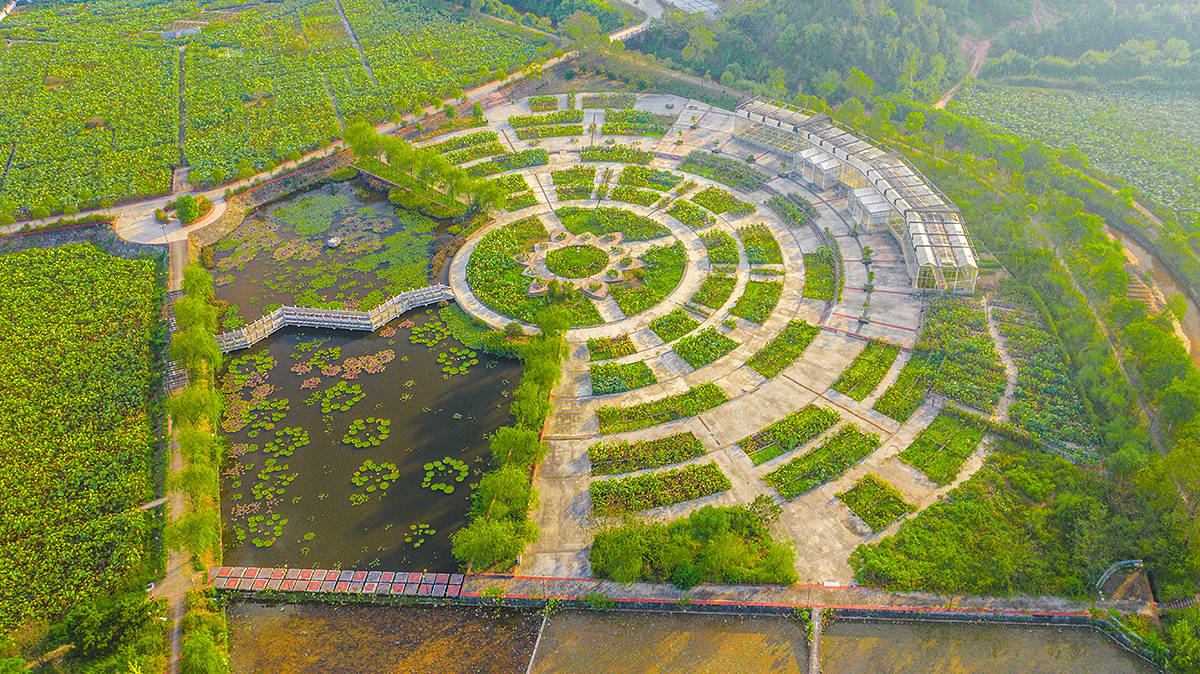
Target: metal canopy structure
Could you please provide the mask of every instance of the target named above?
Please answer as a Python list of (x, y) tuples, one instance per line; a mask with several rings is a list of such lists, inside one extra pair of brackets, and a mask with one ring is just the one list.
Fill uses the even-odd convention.
[(735, 137), (783, 157), (798, 174), (816, 190), (843, 189), (847, 192), (847, 211), (857, 224), (871, 232), (888, 229), (901, 245), (913, 287), (918, 290), (973, 294), (978, 273), (978, 262), (960, 211), (902, 157), (855, 131), (843, 127), (826, 115), (757, 98), (741, 104), (736, 110)]

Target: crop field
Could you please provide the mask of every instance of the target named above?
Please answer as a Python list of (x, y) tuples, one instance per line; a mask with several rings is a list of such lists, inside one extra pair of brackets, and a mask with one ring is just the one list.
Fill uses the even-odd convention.
[(153, 262), (116, 259), (85, 243), (37, 250), (0, 256), (0, 306), (5, 312), (0, 373), (6, 383), (0, 390), (0, 480), (0, 530), (4, 530), (0, 568), (0, 631), (7, 631), (26, 618), (38, 615), (54, 617), (103, 593), (124, 590), (154, 563), (147, 545), (151, 515), (135, 507), (153, 498), (150, 472), (153, 430), (148, 405), (153, 378), (152, 336), (157, 317), (157, 286)]
[(1162, 207), (1200, 216), (1200, 96), (1195, 93), (1122, 90), (1082, 91), (1059, 91), (1023, 88), (974, 87), (959, 96), (963, 112), (1022, 136), (1037, 139), (1049, 145), (1064, 149), (1075, 146), (1100, 169), (1123, 179)]
[[(354, 35), (347, 32), (333, 0), (288, 0), (276, 3), (250, 4), (230, 10), (212, 10), (197, 2), (149, 3), (88, 2), (27, 7), (0, 22), (0, 38), (37, 41), (7, 42), (0, 52), (0, 89), (10, 94), (0, 109), (0, 156), (14, 158), (0, 186), (0, 213), (25, 214), (36, 208), (55, 211), (169, 193), (173, 168), (180, 164), (180, 126), (183, 132), (182, 150), (195, 184), (210, 186), (248, 176), (340, 138), (344, 123), (359, 114), (376, 123), (409, 111), (414, 104), (446, 98), (542, 59), (552, 48), (550, 42), (529, 37), (513, 27), (473, 17), (448, 5), (424, 0), (347, 0), (341, 4)], [(176, 25), (203, 25), (202, 33), (165, 41), (156, 33)]]

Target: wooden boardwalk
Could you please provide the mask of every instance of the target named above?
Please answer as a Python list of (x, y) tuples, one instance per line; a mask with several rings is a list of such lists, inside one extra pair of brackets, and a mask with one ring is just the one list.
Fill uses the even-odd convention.
[(285, 306), (275, 310), (243, 328), (217, 335), (215, 339), (224, 354), (248, 348), (268, 337), (283, 327), (306, 327), (366, 331), (376, 330), (411, 309), (454, 300), (454, 295), (449, 286), (439, 284), (411, 290), (392, 297), (369, 311), (356, 311)]

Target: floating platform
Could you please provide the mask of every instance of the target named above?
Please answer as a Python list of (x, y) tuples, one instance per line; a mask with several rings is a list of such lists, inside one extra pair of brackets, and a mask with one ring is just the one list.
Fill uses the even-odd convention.
[(209, 583), (218, 590), (247, 591), (263, 591), (379, 595), (400, 595), (430, 597), (459, 597), (465, 577), (461, 574), (410, 572), (250, 567), (220, 567), (209, 569)]

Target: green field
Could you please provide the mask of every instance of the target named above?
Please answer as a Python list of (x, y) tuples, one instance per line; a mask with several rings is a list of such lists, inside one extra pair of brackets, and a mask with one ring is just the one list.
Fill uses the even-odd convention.
[[(0, 36), (7, 39), (0, 51), (0, 89), (7, 93), (0, 111), (0, 157), (13, 159), (0, 187), (0, 215), (71, 209), (170, 192), (173, 168), (181, 163), (181, 147), (195, 185), (208, 186), (242, 178), (340, 138), (343, 126), (358, 115), (376, 123), (494, 79), (544, 57), (553, 48), (548, 41), (528, 37), (517, 29), (433, 0), (344, 0), (345, 23), (333, 0), (290, 0), (217, 9), (201, 2), (137, 2), (40, 3), (33, 8), (25, 7), (0, 23)], [(201, 33), (165, 40), (161, 30), (201, 26)]]
[(1112, 89), (1099, 91), (1059, 91), (1027, 88), (975, 87), (959, 95), (961, 111), (1020, 135), (1063, 149), (1075, 146), (1098, 168), (1124, 180), (1162, 207), (1194, 216), (1200, 215), (1200, 96), (1193, 92), (1159, 92)]

